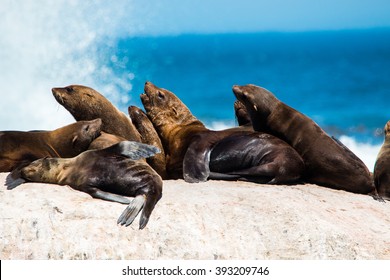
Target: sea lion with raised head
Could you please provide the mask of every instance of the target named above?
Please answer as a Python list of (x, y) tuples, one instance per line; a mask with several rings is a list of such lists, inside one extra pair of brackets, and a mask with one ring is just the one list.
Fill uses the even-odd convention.
[(103, 123), (102, 128), (104, 132), (123, 137), (128, 140), (140, 142), (140, 136), (138, 132), (135, 128), (130, 118), (128, 117), (111, 103), (107, 98), (92, 88), (80, 85), (72, 85), (62, 88), (53, 88), (52, 91), (53, 95), (58, 102), (68, 110), (77, 121), (84, 120), (89, 120), (97, 118), (101, 118)]
[(379, 195), (385, 199), (390, 201), (390, 121), (388, 121), (385, 126), (384, 130), (385, 136), (384, 142), (377, 156), (374, 168), (374, 182), (377, 189)]
[[(150, 215), (156, 204), (162, 195), (162, 181), (160, 177), (145, 161), (140, 159), (151, 156), (160, 151), (155, 147), (138, 142), (128, 141), (124, 141), (105, 149), (99, 150), (88, 150), (73, 158), (44, 158), (35, 161), (21, 170), (21, 175), (23, 179), (31, 182), (49, 183), (63, 185), (68, 185), (74, 189), (85, 192), (96, 198), (125, 204), (129, 204), (118, 220), (118, 224), (129, 226), (142, 209), (141, 217), (139, 223), (139, 228), (143, 229), (148, 222)], [(128, 196), (135, 197), (131, 202), (127, 197)]]
[(188, 182), (200, 182), (209, 179), (242, 180), (280, 184), (296, 182), (299, 178), (304, 168), (303, 161), (294, 149), (276, 137), (263, 133), (254, 132), (247, 129), (236, 128), (219, 131), (212, 131), (206, 128), (173, 93), (165, 89), (159, 88), (147, 81), (141, 99), (147, 113), (161, 139), (166, 155), (167, 169), (168, 175), (172, 178), (183, 178)]
[(129, 114), (135, 126), (141, 137), (142, 143), (148, 144), (157, 147), (161, 152), (151, 157), (147, 158), (148, 163), (163, 179), (167, 179), (165, 154), (161, 141), (153, 125), (145, 113), (139, 108), (135, 106), (129, 106), (128, 109)]
[(87, 149), (91, 143), (101, 132), (102, 121), (99, 119), (88, 121), (80, 121), (57, 129), (52, 131), (31, 131), (27, 132), (19, 131), (4, 131), (0, 132), (0, 172), (9, 172), (28, 164), (37, 159), (45, 157), (74, 157)]
[(362, 161), (347, 148), (328, 136), (316, 123), (306, 116), (278, 100), (272, 93), (265, 89), (254, 85), (247, 85), (245, 86), (233, 86), (233, 91), (235, 95), (246, 107), (250, 115), (253, 127), (257, 131), (269, 133), (278, 137), (290, 144), (301, 156), (305, 163), (305, 168), (304, 181), (336, 189), (344, 190), (356, 193), (376, 195), (375, 187), (369, 171)]

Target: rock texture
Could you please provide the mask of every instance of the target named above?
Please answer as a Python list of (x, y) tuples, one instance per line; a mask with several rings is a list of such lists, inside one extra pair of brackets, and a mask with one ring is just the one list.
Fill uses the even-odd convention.
[(338, 191), (311, 185), (279, 186), (261, 185), (242, 182), (229, 182), (215, 181), (197, 184), (188, 184), (181, 180), (164, 181), (163, 197), (157, 205), (146, 228), (138, 231), (138, 217), (129, 228), (116, 225), (117, 219), (126, 206), (120, 204), (98, 200), (65, 186), (27, 183), (11, 191), (3, 185), (8, 173), (0, 173), (0, 259), (186, 259), (390, 259), (390, 203), (380, 203), (367, 196)]

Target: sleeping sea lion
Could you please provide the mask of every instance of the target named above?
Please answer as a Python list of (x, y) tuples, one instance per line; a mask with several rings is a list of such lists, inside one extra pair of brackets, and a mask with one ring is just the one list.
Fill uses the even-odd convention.
[(347, 148), (328, 136), (316, 123), (306, 116), (278, 100), (272, 93), (265, 89), (254, 85), (248, 85), (244, 86), (233, 86), (233, 91), (235, 95), (246, 107), (250, 115), (253, 127), (256, 131), (260, 131), (272, 134), (284, 140), (292, 146), (301, 156), (305, 163), (305, 168), (304, 181), (336, 189), (344, 190), (356, 193), (366, 194), (371, 193), (375, 196), (375, 187), (369, 171), (362, 161)]
[(73, 157), (86, 150), (93, 140), (100, 134), (102, 122), (99, 118), (91, 121), (80, 121), (57, 129), (52, 131), (32, 131), (28, 132), (18, 131), (4, 131), (0, 132), (0, 172), (9, 172), (28, 164), (37, 159), (45, 157)]
[[(49, 183), (63, 185), (68, 185), (77, 190), (85, 192), (96, 198), (120, 203), (129, 204), (118, 220), (118, 224), (129, 226), (142, 209), (139, 225), (140, 230), (144, 228), (148, 222), (150, 215), (156, 204), (162, 195), (162, 181), (159, 175), (144, 161), (139, 159), (153, 155), (159, 151), (156, 147), (132, 141), (124, 141), (105, 149), (99, 150), (88, 150), (73, 158), (45, 158), (37, 160), (25, 167), (21, 171), (21, 175), (23, 179), (31, 182)], [(136, 197), (131, 201), (124, 196)]]

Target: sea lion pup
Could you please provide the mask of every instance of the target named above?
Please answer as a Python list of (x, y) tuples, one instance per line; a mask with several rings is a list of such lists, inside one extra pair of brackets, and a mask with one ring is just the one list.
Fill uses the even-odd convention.
[(148, 144), (157, 147), (161, 152), (151, 157), (147, 158), (148, 164), (164, 179), (168, 178), (166, 171), (166, 167), (165, 154), (161, 141), (153, 125), (145, 113), (139, 108), (135, 106), (129, 106), (128, 110), (131, 120), (132, 118), (133, 123), (140, 134), (142, 143)]
[(103, 123), (102, 131), (123, 137), (128, 140), (141, 142), (139, 133), (135, 128), (130, 118), (118, 109), (105, 97), (94, 89), (80, 85), (71, 85), (63, 88), (53, 88), (52, 91), (53, 95), (58, 102), (68, 110), (77, 121), (84, 120), (89, 120), (97, 118), (101, 118)]
[(385, 137), (384, 142), (379, 152), (375, 163), (374, 170), (374, 181), (379, 195), (385, 199), (390, 201), (390, 120), (386, 124), (384, 129), (385, 133)]
[(356, 193), (366, 194), (371, 193), (375, 196), (375, 187), (369, 171), (362, 161), (347, 148), (327, 135), (316, 123), (306, 116), (283, 103), (276, 98), (272, 93), (265, 89), (254, 85), (247, 85), (245, 86), (233, 86), (233, 91), (235, 95), (246, 107), (250, 115), (254, 129), (272, 134), (284, 140), (292, 146), (302, 157), (306, 165), (304, 179), (306, 182), (313, 183), (335, 189), (345, 190)]
[(16, 131), (4, 131), (0, 132), (0, 172), (9, 172), (26, 165), (37, 159), (45, 157), (73, 157), (86, 150), (93, 140), (100, 134), (102, 123), (101, 118), (89, 121), (80, 121), (57, 129), (52, 131), (32, 131), (28, 132)]
[(141, 99), (147, 113), (161, 139), (166, 153), (167, 171), (170, 178), (183, 178), (188, 182), (200, 182), (209, 179), (236, 180), (248, 180), (258, 182), (276, 184), (291, 183), (298, 180), (304, 168), (303, 161), (294, 149), (281, 140), (267, 134), (244, 130), (237, 128), (219, 131), (212, 131), (206, 128), (200, 121), (195, 118), (187, 107), (170, 91), (156, 87), (152, 83), (147, 82), (144, 89), (145, 93), (141, 95)]
[[(105, 149), (99, 150), (88, 150), (75, 157), (66, 159), (58, 158), (47, 158), (36, 160), (21, 170), (21, 174), (24, 179), (31, 182), (49, 183), (63, 185), (68, 185), (74, 189), (85, 192), (96, 198), (120, 203), (129, 204), (117, 221), (118, 224), (127, 226), (131, 224), (142, 208), (142, 211), (138, 228), (143, 229), (147, 224), (152, 211), (162, 195), (162, 181), (159, 175), (144, 161), (139, 159), (151, 156), (160, 151), (156, 147), (132, 141), (124, 141)], [(130, 196), (135, 197), (131, 202), (125, 196)]]

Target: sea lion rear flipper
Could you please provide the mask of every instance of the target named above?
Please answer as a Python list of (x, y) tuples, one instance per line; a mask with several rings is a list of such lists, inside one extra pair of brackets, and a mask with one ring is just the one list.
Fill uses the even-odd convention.
[[(128, 226), (133, 222), (135, 218), (144, 206), (146, 200), (146, 196), (144, 195), (138, 195), (131, 201), (127, 207), (120, 216), (117, 221), (117, 224)], [(141, 230), (141, 226), (140, 224), (140, 228)], [(145, 222), (144, 227), (146, 224)]]
[(211, 153), (210, 147), (203, 145), (202, 147), (200, 141), (193, 141), (188, 147), (183, 160), (183, 177), (186, 182), (193, 183), (203, 182), (207, 180), (209, 176), (210, 172), (209, 164), (210, 160), (210, 151)]
[(142, 158), (146, 158), (155, 155), (155, 154), (160, 152), (160, 151), (157, 147), (150, 145), (144, 144), (139, 142), (131, 141), (123, 141), (104, 149), (100, 150), (99, 152), (106, 154), (111, 154), (120, 155), (126, 157), (127, 157), (133, 160), (137, 160)]
[(21, 174), (21, 170), (26, 166), (30, 164), (30, 161), (26, 162), (24, 162), (18, 165), (12, 172), (8, 174), (6, 178), (5, 185), (5, 187), (6, 185), (8, 190), (11, 190), (26, 182), (26, 180), (22, 178)]
[(101, 190), (96, 188), (88, 188), (88, 194), (89, 194), (94, 198), (96, 198), (108, 201), (116, 202), (124, 204), (129, 204), (130, 202), (131, 201), (127, 198), (123, 196), (107, 192)]
[(21, 178), (16, 178), (16, 179), (11, 176), (11, 174), (10, 174), (6, 177), (5, 185), (5, 187), (6, 185), (8, 190), (11, 190), (26, 182), (27, 181)]

